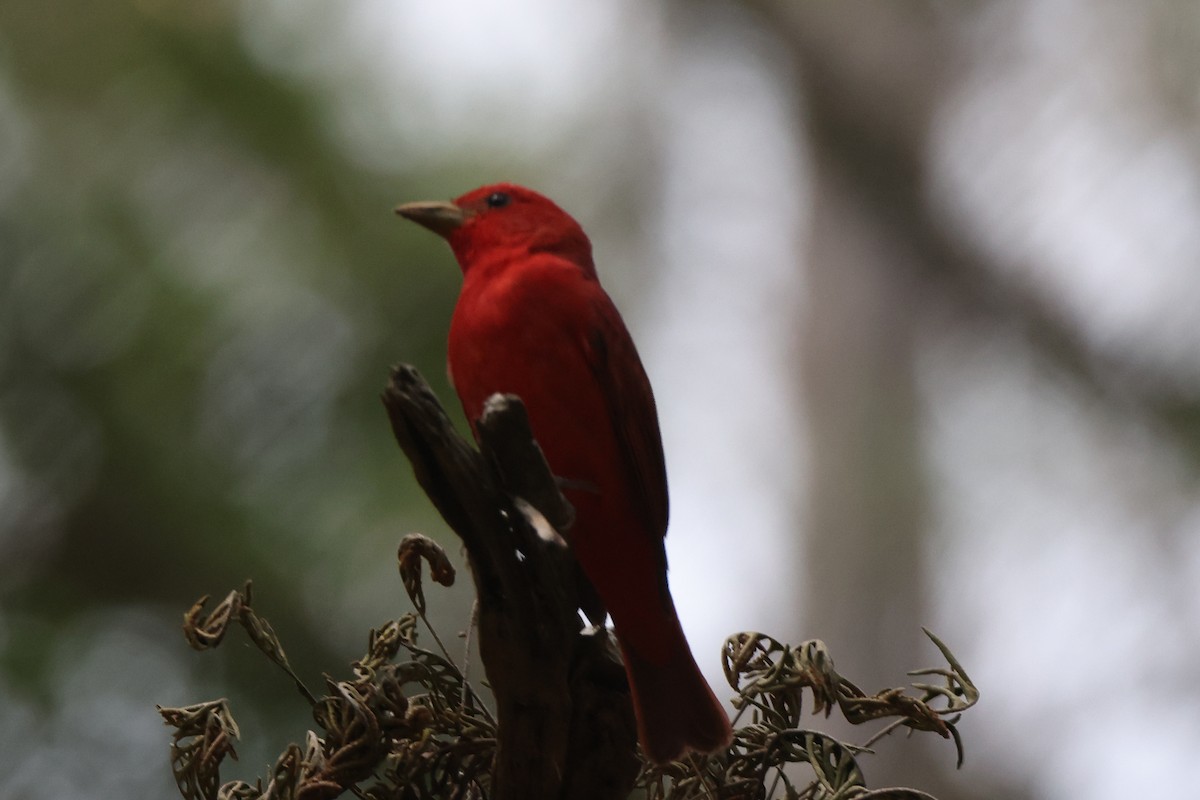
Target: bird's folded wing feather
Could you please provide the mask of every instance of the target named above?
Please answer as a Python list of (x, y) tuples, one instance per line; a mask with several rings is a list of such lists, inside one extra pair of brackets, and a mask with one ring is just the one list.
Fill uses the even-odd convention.
[(665, 464), (656, 409), (650, 384), (630, 336), (612, 303), (606, 297), (595, 306), (594, 326), (585, 345), (591, 369), (601, 389), (639, 512), (648, 530), (661, 537), (666, 533), (669, 511)]

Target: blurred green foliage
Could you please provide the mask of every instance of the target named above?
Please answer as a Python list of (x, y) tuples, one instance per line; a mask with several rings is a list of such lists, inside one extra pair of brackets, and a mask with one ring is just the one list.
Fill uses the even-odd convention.
[[(392, 361), (414, 361), (447, 397), (442, 349), (459, 277), (449, 253), (436, 238), (397, 223), (391, 209), (398, 201), (451, 194), (466, 182), (420, 163), (397, 163), (390, 172), (367, 171), (329, 132), (328, 90), (276, 74), (251, 54), (234, 3), (0, 4), (0, 704), (9, 709), (0, 743), (0, 796), (77, 795), (89, 779), (88, 758), (104, 758), (127, 795), (155, 792), (170, 784), (166, 742), (152, 703), (176, 703), (214, 684), (239, 687), (261, 724), (268, 726), (284, 693), (238, 652), (188, 664), (178, 627), (180, 611), (192, 597), (251, 577), (280, 601), (275, 623), (294, 645), (298, 670), (344, 658), (360, 646), (355, 631), (393, 616), (401, 595), (392, 556), (401, 535), (414, 527), (441, 533), (390, 435), (378, 395)], [(55, 764), (55, 748), (92, 753), (48, 785), (37, 780), (39, 752)]]

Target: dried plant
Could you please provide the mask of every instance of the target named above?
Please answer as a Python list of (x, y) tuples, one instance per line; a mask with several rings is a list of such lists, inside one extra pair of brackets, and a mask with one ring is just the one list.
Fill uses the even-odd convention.
[[(417, 646), (417, 629), (426, 605), (421, 579), (421, 559), (429, 563), (436, 581), (448, 585), (455, 575), (443, 550), (429, 538), (413, 535), (403, 542), (398, 559), (410, 599), (418, 610), (370, 631), (366, 655), (352, 664), (350, 680), (326, 680), (326, 695), (316, 699), (294, 672), (272, 627), (251, 607), (251, 585), (232, 592), (207, 614), (203, 597), (185, 615), (184, 634), (193, 647), (202, 650), (219, 646), (231, 624), (240, 625), (259, 651), (285, 671), (312, 706), (317, 729), (286, 748), (265, 780), (221, 783), (218, 774), (224, 757), (233, 756), (240, 731), (224, 698), (181, 708), (159, 708), (165, 722), (175, 729), (170, 753), (177, 785), (186, 800), (324, 800), (351, 791), (362, 799), (489, 798), (490, 775), (496, 748), (497, 726), (489, 710), (449, 657)], [(867, 790), (857, 761), (880, 736), (898, 727), (934, 732), (954, 740), (961, 760), (963, 751), (956, 727), (959, 715), (976, 703), (978, 691), (949, 649), (928, 631), (948, 666), (914, 671), (913, 676), (940, 675), (944, 684), (913, 683), (917, 696), (897, 687), (868, 695), (836, 672), (824, 644), (814, 639), (793, 648), (761, 633), (742, 633), (725, 640), (722, 665), (740, 718), (749, 712), (750, 720), (739, 728), (729, 751), (709, 757), (691, 756), (662, 768), (646, 763), (636, 782), (650, 800), (778, 797), (831, 800), (930, 797), (912, 789)], [(863, 745), (850, 744), (802, 727), (804, 690), (811, 694), (811, 713), (829, 715), (836, 707), (850, 723), (861, 724), (887, 718), (893, 721)], [(797, 784), (792, 764), (806, 764), (812, 771), (807, 783)]]
[[(762, 798), (779, 796), (809, 800), (848, 800), (860, 798), (929, 798), (926, 794), (909, 789), (867, 790), (857, 760), (875, 741), (900, 726), (916, 731), (931, 731), (954, 741), (961, 766), (963, 748), (956, 726), (959, 716), (978, 701), (978, 690), (951, 652), (934, 634), (925, 631), (947, 661), (947, 667), (912, 671), (913, 676), (939, 675), (945, 684), (913, 683), (917, 697), (898, 687), (868, 695), (836, 672), (826, 646), (817, 639), (792, 647), (760, 633), (742, 633), (727, 638), (723, 650), (724, 675), (736, 695), (733, 701), (739, 720), (749, 709), (752, 721), (736, 729), (734, 742), (728, 752), (707, 758), (692, 757), (665, 767), (646, 766), (638, 780), (651, 800), (698, 798)], [(811, 693), (812, 713), (829, 716), (836, 707), (848, 721), (856, 725), (887, 718), (894, 720), (861, 746), (839, 741), (823, 733), (802, 728), (803, 691)], [(788, 765), (807, 764), (813, 776), (806, 786), (796, 787)], [(940, 709), (929, 704), (939, 700), (945, 703)]]
[[(688, 758), (660, 768), (639, 758), (628, 691), (611, 634), (582, 628), (576, 566), (562, 537), (544, 533), (568, 529), (573, 511), (560, 493), (534, 439), (519, 397), (494, 397), (479, 424), (482, 453), (459, 437), (428, 386), (410, 366), (395, 367), (383, 399), (398, 442), (412, 464), (418, 481), (464, 545), (476, 590), (480, 650), (498, 711), (494, 715), (457, 667), (426, 617), (423, 562), (436, 582), (450, 586), (456, 575), (442, 547), (419, 533), (404, 538), (398, 555), (401, 578), (415, 611), (370, 632), (365, 657), (351, 664), (349, 680), (326, 679), (325, 695), (316, 698), (296, 673), (271, 625), (252, 608), (250, 583), (206, 612), (209, 597), (201, 598), (184, 616), (184, 636), (198, 651), (220, 646), (230, 625), (239, 625), (265, 657), (285, 672), (311, 707), (316, 728), (281, 753), (269, 775), (252, 783), (219, 780), (224, 757), (234, 757), (239, 731), (226, 699), (158, 711), (174, 730), (171, 753), (174, 776), (184, 800), (325, 800), (347, 792), (373, 800), (568, 798), (575, 800), (616, 800), (639, 788), (649, 800), (694, 798), (840, 800), (929, 798), (914, 789), (866, 789), (858, 761), (881, 736), (901, 726), (953, 739), (961, 764), (962, 744), (955, 723), (978, 699), (978, 691), (948, 648), (927, 631), (947, 665), (912, 672), (920, 681), (868, 695), (835, 671), (825, 645), (816, 639), (792, 647), (760, 633), (741, 633), (727, 639), (721, 657), (739, 720), (748, 715), (727, 752)], [(812, 712), (829, 716), (835, 708), (852, 724), (891, 720), (859, 746), (801, 727), (804, 691), (811, 695)], [(417, 645), (417, 626), (423, 622), (438, 652)]]

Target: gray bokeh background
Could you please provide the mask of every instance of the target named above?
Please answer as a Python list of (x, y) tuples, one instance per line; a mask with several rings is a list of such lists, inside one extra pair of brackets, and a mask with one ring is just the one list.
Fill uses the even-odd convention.
[[(672, 489), (671, 579), (686, 629), (714, 683), (722, 638), (748, 628), (828, 642), (843, 672), (868, 689), (902, 683), (904, 670), (938, 661), (919, 626), (935, 629), (972, 672), (984, 699), (962, 724), (968, 762), (954, 773), (952, 747), (929, 736), (884, 743), (865, 763), (871, 785), (910, 784), (947, 798), (1114, 798), (1192, 795), (1200, 736), (1200, 502), (1200, 12), (1192, 3), (1046, 0), (976, 3), (632, 2), (309, 0), (0, 4), (0, 797), (172, 797), (166, 731), (152, 708), (230, 695), (247, 743), (229, 777), (253, 776), (310, 722), (286, 681), (241, 644), (194, 655), (179, 634), (180, 613), (201, 593), (222, 595), (248, 577), (299, 670), (314, 684), (361, 653), (367, 628), (408, 609), (391, 560), (400, 536), (419, 529), (450, 542), (391, 439), (377, 395), (392, 361), (415, 362), (457, 413), (444, 373), (444, 338), (460, 276), (443, 244), (390, 212), (402, 200), (451, 197), (485, 182), (514, 179), (551, 195), (592, 233), (600, 273), (638, 340), (658, 396)], [(431, 593), (444, 634), (466, 627), (468, 591)]]

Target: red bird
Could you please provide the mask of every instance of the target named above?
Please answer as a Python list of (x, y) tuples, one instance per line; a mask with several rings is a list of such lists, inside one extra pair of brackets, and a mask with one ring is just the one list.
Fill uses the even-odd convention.
[(630, 684), (641, 744), (647, 756), (658, 764), (674, 760), (688, 749), (709, 753), (727, 746), (732, 736), (729, 720), (699, 670), (682, 631), (669, 590), (664, 540), (669, 516), (664, 458), (652, 389), (630, 336), (614, 304), (598, 282), (589, 240), (578, 223), (546, 197), (518, 185), (500, 184), (475, 189), (452, 202), (418, 202), (399, 206), (396, 212), (446, 238), (465, 276), (449, 332), (450, 376), (472, 426), (492, 393), (512, 393), (524, 400), (535, 436), (553, 472), (564, 480), (564, 493), (577, 512), (569, 538), (575, 557), (613, 619)]

